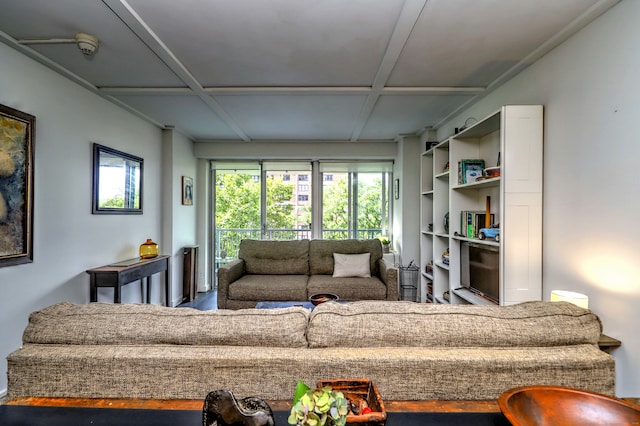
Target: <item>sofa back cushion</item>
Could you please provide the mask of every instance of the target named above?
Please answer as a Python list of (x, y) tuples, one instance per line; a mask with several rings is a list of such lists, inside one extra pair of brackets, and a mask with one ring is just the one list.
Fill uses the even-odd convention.
[(311, 314), (307, 337), (310, 347), (524, 347), (541, 347), (586, 344), (597, 344), (601, 331), (601, 324), (597, 316), (590, 311), (568, 303), (552, 302), (529, 302), (508, 306), (490, 306), (419, 304), (412, 302), (395, 302), (362, 301), (346, 304), (331, 302), (318, 305)]
[(309, 240), (298, 240), (280, 241), (243, 239), (240, 243), (238, 257), (244, 260), (246, 274), (275, 275), (285, 275), (289, 274), (304, 275), (309, 275)]
[(378, 276), (378, 262), (382, 257), (382, 247), (381, 243), (378, 239), (362, 240), (349, 239), (345, 240), (311, 240), (309, 244), (309, 266), (311, 275), (332, 275), (334, 272), (334, 253), (345, 254), (353, 254), (370, 253), (370, 267), (372, 276)]
[(276, 309), (258, 309), (203, 311), (187, 308), (172, 308), (155, 305), (93, 303), (80, 305), (62, 302), (31, 314), (23, 336), (23, 343), (48, 344), (91, 345), (133, 345), (156, 344), (228, 346), (299, 347), (307, 347), (305, 333), (308, 322), (309, 310), (299, 307)]

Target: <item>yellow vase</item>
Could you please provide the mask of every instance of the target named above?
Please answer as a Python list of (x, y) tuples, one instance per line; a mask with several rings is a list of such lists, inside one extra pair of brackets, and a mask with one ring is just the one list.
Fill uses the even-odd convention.
[(157, 244), (151, 239), (147, 239), (146, 242), (140, 245), (139, 253), (141, 258), (144, 259), (152, 258), (158, 256), (159, 252), (159, 248)]

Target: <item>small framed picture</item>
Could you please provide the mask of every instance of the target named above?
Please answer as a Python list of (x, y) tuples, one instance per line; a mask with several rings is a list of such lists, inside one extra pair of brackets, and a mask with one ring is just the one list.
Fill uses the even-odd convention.
[(182, 176), (182, 205), (193, 205), (193, 179), (190, 177)]
[(400, 197), (400, 190), (399, 185), (400, 187), (400, 183), (399, 179), (395, 179), (394, 184), (394, 192), (395, 198), (397, 201)]

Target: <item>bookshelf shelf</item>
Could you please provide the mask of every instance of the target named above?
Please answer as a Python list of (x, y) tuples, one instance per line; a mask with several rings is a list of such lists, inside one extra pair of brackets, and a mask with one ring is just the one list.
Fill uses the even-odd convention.
[(485, 188), (496, 187), (500, 187), (500, 177), (495, 177), (497, 178), (492, 178), (474, 182), (466, 184), (458, 185), (452, 187), (453, 190), (475, 190)]
[(476, 244), (478, 244), (490, 246), (500, 247), (500, 243), (493, 240), (483, 240), (476, 238), (470, 238), (458, 236), (454, 236), (451, 238), (457, 241), (463, 241), (472, 242)]
[(468, 289), (464, 288), (460, 288), (452, 290), (453, 293), (463, 299), (472, 304), (479, 305), (494, 305), (493, 302), (481, 296), (477, 295)]
[(433, 280), (433, 275), (429, 273), (425, 272), (422, 272), (422, 275), (426, 278), (430, 280)]

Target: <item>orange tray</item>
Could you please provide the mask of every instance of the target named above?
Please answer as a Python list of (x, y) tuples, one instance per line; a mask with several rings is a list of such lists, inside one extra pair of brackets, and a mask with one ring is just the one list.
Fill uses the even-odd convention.
[(359, 415), (349, 414), (346, 418), (346, 423), (351, 426), (385, 426), (387, 415), (382, 398), (376, 386), (371, 380), (365, 379), (333, 379), (331, 380), (323, 380), (317, 382), (317, 388), (329, 386), (334, 390), (342, 392), (348, 400), (350, 396), (357, 398), (364, 399), (373, 412)]

